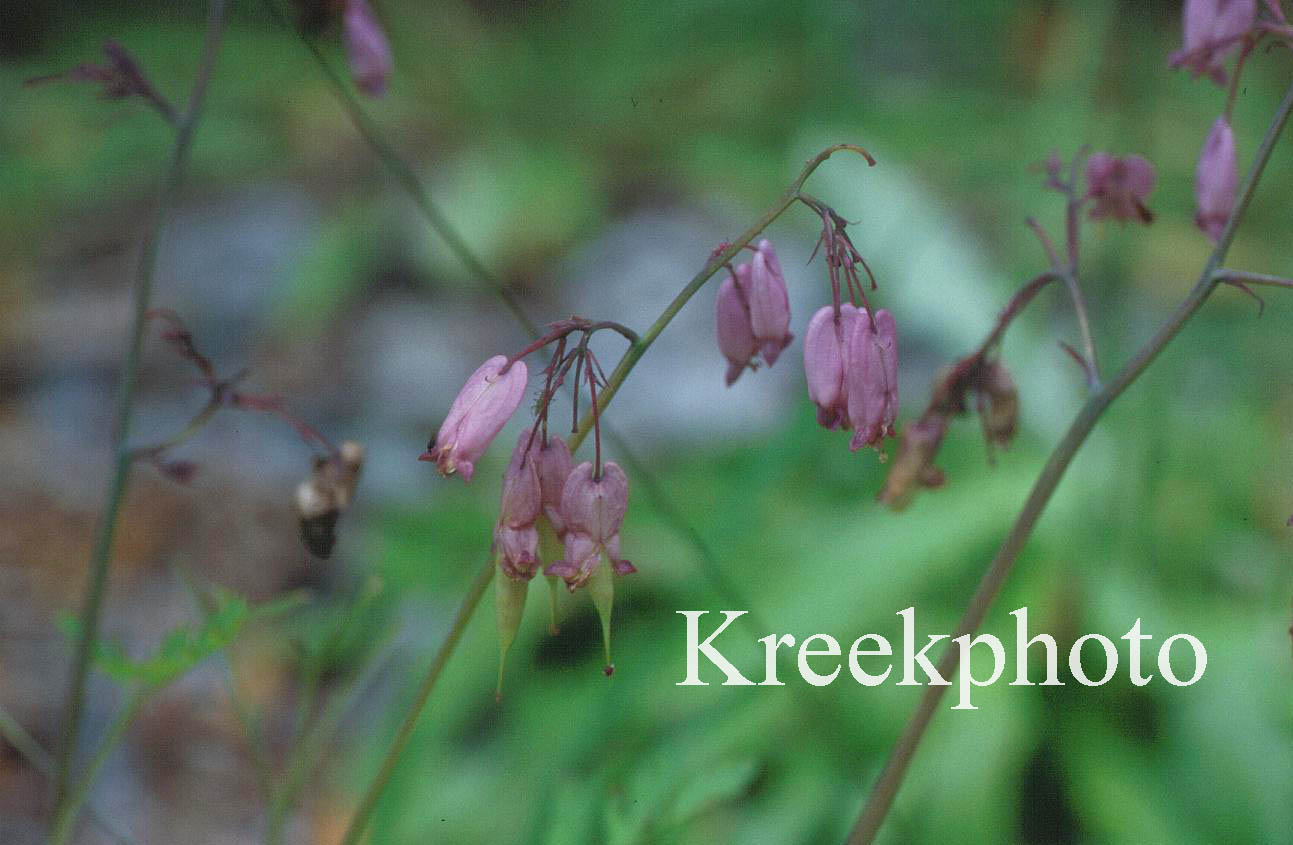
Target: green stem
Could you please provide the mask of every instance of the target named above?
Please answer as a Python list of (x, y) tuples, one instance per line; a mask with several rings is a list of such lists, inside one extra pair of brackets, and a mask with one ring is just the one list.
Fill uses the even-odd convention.
[(225, 21), (227, 0), (211, 0), (201, 60), (184, 114), (178, 119), (170, 164), (164, 176), (157, 205), (137, 263), (132, 289), (133, 309), (130, 337), (117, 396), (113, 433), (114, 462), (89, 562), (89, 576), (80, 616), (81, 625), (65, 707), (65, 715), (55, 777), (55, 807), (61, 808), (70, 777), (70, 767), (79, 738), (92, 650), (98, 632), (114, 535), (134, 455), (128, 445), (144, 337), (159, 244), (170, 210), (175, 204), (219, 47)]
[(318, 721), (315, 717), (315, 709), (325, 661), (341, 647), (381, 592), (380, 580), (373, 576), (362, 586), (361, 591), (340, 622), (331, 628), (318, 646), (312, 650), (304, 662), (302, 690), (294, 718), (292, 732), (295, 738), (285, 766), (286, 774), (279, 788), (272, 791), (266, 828), (266, 842), (273, 845), (281, 841), (288, 815), (308, 769), (310, 737), (318, 735)]
[[(1222, 263), (1275, 144), (1293, 109), (1293, 86), (1289, 88), (1275, 114), (1239, 193), (1238, 201), (1222, 235), (1192, 290), (1159, 330), (1105, 386), (1090, 396), (1050, 457), (1004, 541), (985, 572), (950, 641), (976, 633), (1028, 537), (1074, 456), (1109, 405), (1146, 369), (1200, 307), (1219, 283), (1216, 272)], [(895, 798), (926, 729), (947, 687), (940, 685), (928, 685), (898, 739), (849, 836), (849, 845), (861, 845), (873, 842)], [(948, 647), (937, 665), (938, 674), (950, 682), (959, 664), (960, 649)]]
[(486, 591), (494, 574), (495, 564), (491, 556), (478, 571), (461, 603), (450, 628), (416, 694), (413, 703), (396, 733), (377, 774), (367, 789), (343, 838), (343, 845), (357, 845), (380, 796), (386, 787), (448, 660), (462, 636), (476, 608)]
[(50, 838), (51, 845), (62, 845), (68, 841), (74, 831), (74, 824), (96, 778), (111, 753), (119, 744), (138, 712), (149, 696), (151, 688), (141, 687), (132, 693), (129, 701), (116, 717), (87, 766), (79, 781), (69, 792), (66, 800), (57, 811)]

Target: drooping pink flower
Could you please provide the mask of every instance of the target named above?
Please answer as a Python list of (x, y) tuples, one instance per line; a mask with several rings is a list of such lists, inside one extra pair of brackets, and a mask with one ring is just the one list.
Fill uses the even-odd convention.
[(1215, 242), (1219, 239), (1233, 210), (1238, 182), (1237, 154), (1233, 131), (1223, 115), (1215, 121), (1202, 149), (1196, 166), (1196, 224)]
[(559, 437), (551, 436), (546, 444), (540, 445), (537, 440), (534, 448), (541, 491), (541, 500), (543, 512), (559, 538), (565, 534), (565, 523), (560, 511), (561, 499), (565, 484), (572, 470), (572, 458), (566, 442)]
[(384, 93), (393, 68), (393, 60), (390, 46), (383, 29), (365, 0), (347, 0), (344, 15), (344, 38), (347, 57), (352, 76), (358, 88), (370, 96), (379, 97)]
[(1172, 67), (1188, 67), (1195, 77), (1206, 74), (1220, 86), (1226, 83), (1225, 61), (1236, 49), (1241, 41), (1254, 27), (1256, 20), (1256, 0), (1186, 0), (1183, 13), (1184, 47), (1169, 58)]
[(847, 341), (859, 312), (851, 303), (844, 303), (840, 306), (838, 322), (834, 306), (826, 306), (818, 310), (811, 319), (804, 338), (804, 364), (809, 397), (818, 407), (817, 417), (819, 424), (828, 429), (850, 428), (847, 395), (847, 380), (845, 376), (845, 362)]
[(499, 515), (494, 534), (494, 550), (500, 567), (506, 576), (527, 582), (537, 572), (539, 565), (538, 549), (539, 537), (536, 523), (541, 513), (542, 496), (537, 457), (540, 450), (537, 441), (531, 442), (531, 429), (525, 429), (520, 435), (504, 475)]
[(877, 446), (885, 436), (893, 436), (898, 403), (896, 324), (889, 311), (883, 308), (875, 313), (873, 323), (865, 309), (860, 309), (846, 340), (844, 368), (848, 417), (855, 432), (849, 446), (854, 451), (864, 445)]
[(752, 264), (749, 287), (747, 291), (752, 332), (764, 359), (770, 365), (774, 364), (781, 351), (794, 339), (788, 330), (791, 318), (787, 287), (779, 262), (770, 241), (763, 239), (758, 245)]
[(1120, 221), (1138, 220), (1148, 225), (1154, 217), (1144, 203), (1155, 186), (1156, 176), (1153, 165), (1146, 159), (1138, 155), (1115, 157), (1105, 153), (1096, 153), (1089, 157), (1086, 166), (1087, 197), (1095, 200), (1089, 215), (1094, 219), (1110, 217)]
[(539, 516), (541, 508), (541, 489), (536, 458), (539, 451), (537, 442), (531, 444), (530, 429), (521, 432), (504, 475), (501, 498), (499, 522), (514, 528), (532, 525)]
[(494, 438), (502, 429), (521, 403), (526, 388), (528, 373), (523, 361), (515, 361), (503, 372), (509, 360), (506, 356), (498, 355), (490, 358), (473, 373), (456, 397), (444, 421), (432, 442), (418, 460), (434, 461), (442, 475), (458, 473), (468, 482), (474, 474), (474, 465)]
[(603, 464), (601, 479), (595, 478), (593, 464), (585, 461), (572, 470), (563, 490), (561, 509), (567, 531), (565, 537), (565, 558), (550, 565), (544, 570), (547, 574), (562, 577), (572, 591), (586, 583), (603, 559), (618, 574), (627, 574), (636, 571), (631, 563), (619, 557), (619, 530), (627, 509), (628, 493), (628, 480), (622, 469), (614, 461)]
[(749, 288), (750, 264), (741, 264), (735, 269), (736, 277), (729, 276), (720, 284), (716, 304), (716, 331), (720, 350), (729, 363), (724, 382), (731, 386), (749, 366), (758, 349), (751, 324), (751, 316), (746, 294)]

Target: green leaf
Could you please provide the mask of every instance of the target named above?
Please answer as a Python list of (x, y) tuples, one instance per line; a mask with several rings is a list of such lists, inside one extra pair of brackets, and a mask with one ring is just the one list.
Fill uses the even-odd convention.
[[(213, 608), (199, 627), (183, 626), (166, 633), (153, 655), (143, 659), (132, 659), (118, 642), (100, 639), (95, 644), (92, 657), (94, 665), (105, 674), (117, 681), (156, 687), (165, 686), (232, 642), (253, 612), (246, 600), (227, 590), (218, 589), (212, 592)], [(59, 627), (71, 639), (78, 640), (82, 633), (80, 620), (70, 614), (65, 614), (58, 620)]]

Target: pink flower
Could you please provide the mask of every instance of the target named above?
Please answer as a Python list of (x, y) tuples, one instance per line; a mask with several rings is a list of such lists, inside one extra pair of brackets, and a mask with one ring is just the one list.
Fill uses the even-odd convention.
[(542, 510), (559, 537), (565, 535), (565, 524), (560, 512), (561, 499), (565, 484), (572, 470), (572, 458), (566, 442), (559, 437), (551, 436), (546, 445), (540, 446), (537, 440), (533, 450), (536, 454), (537, 462), (536, 466), (540, 483)]
[(750, 264), (741, 264), (736, 269), (736, 278), (730, 276), (720, 284), (716, 305), (716, 330), (720, 350), (729, 363), (725, 379), (727, 385), (731, 386), (749, 366), (758, 348), (752, 329), (750, 311), (744, 291), (749, 289)]
[(1241, 41), (1254, 27), (1256, 20), (1256, 0), (1186, 0), (1183, 15), (1184, 39), (1183, 49), (1170, 56), (1171, 67), (1187, 66), (1195, 77), (1206, 74), (1220, 86), (1226, 83), (1225, 62)]
[(392, 53), (386, 37), (379, 23), (365, 0), (347, 0), (344, 15), (344, 39), (348, 62), (356, 85), (369, 96), (378, 97), (383, 94), (393, 68)]
[(854, 431), (850, 446), (853, 451), (864, 445), (877, 446), (885, 436), (893, 436), (898, 403), (896, 325), (889, 311), (883, 308), (874, 314), (874, 324), (868, 317), (866, 309), (860, 309), (846, 340), (844, 365), (847, 412)]
[(858, 309), (848, 302), (840, 306), (838, 323), (833, 305), (820, 308), (811, 319), (804, 338), (804, 361), (809, 397), (818, 407), (818, 423), (829, 429), (850, 428), (845, 371), (846, 342), (858, 317)]
[(515, 529), (532, 525), (538, 518), (541, 508), (541, 489), (537, 466), (538, 442), (531, 443), (531, 430), (527, 429), (521, 432), (504, 476), (502, 491), (499, 522)]
[(1237, 156), (1233, 131), (1224, 117), (1219, 117), (1214, 123), (1201, 152), (1196, 169), (1196, 223), (1214, 242), (1219, 240), (1233, 210), (1238, 182)]
[(565, 538), (565, 558), (550, 565), (545, 570), (546, 574), (563, 577), (572, 592), (587, 582), (604, 558), (617, 574), (628, 574), (636, 570), (631, 563), (619, 557), (619, 530), (627, 509), (628, 480), (621, 468), (614, 462), (604, 463), (601, 479), (594, 478), (592, 462), (583, 462), (572, 470), (563, 490), (561, 509), (567, 531)]
[(752, 332), (764, 359), (770, 366), (775, 362), (780, 353), (793, 340), (788, 331), (791, 317), (786, 284), (778, 259), (769, 240), (760, 240), (752, 265), (750, 284), (746, 291), (748, 298)]
[(434, 461), (442, 475), (460, 473), (465, 481), (470, 481), (474, 473), (474, 464), (505, 425), (520, 404), (525, 392), (528, 374), (524, 361), (515, 361), (507, 368), (507, 356), (497, 355), (489, 359), (474, 372), (456, 397), (439, 431), (419, 460)]
[(1139, 155), (1133, 155), (1117, 158), (1105, 153), (1097, 153), (1088, 158), (1086, 166), (1087, 196), (1096, 200), (1090, 214), (1092, 219), (1111, 217), (1120, 221), (1139, 220), (1145, 224), (1151, 223), (1154, 215), (1145, 207), (1145, 200), (1155, 187), (1156, 175), (1151, 163)]

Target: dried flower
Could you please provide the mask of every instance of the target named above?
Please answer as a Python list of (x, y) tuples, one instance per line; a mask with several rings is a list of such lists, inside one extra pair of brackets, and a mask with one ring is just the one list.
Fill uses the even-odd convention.
[(1239, 43), (1254, 27), (1256, 20), (1256, 0), (1186, 0), (1183, 13), (1184, 47), (1169, 58), (1172, 67), (1187, 66), (1195, 77), (1206, 74), (1219, 85), (1225, 85), (1227, 78), (1224, 63)]
[(980, 409), (985, 437), (990, 448), (994, 446), (1001, 448), (1008, 447), (1017, 431), (1019, 410), (1018, 391), (1008, 369), (998, 361), (991, 361), (985, 368), (979, 384), (980, 393), (985, 403)]
[(1086, 166), (1087, 197), (1095, 199), (1090, 215), (1092, 219), (1111, 217), (1120, 221), (1138, 220), (1146, 224), (1151, 223), (1154, 215), (1145, 207), (1145, 200), (1155, 187), (1156, 175), (1151, 163), (1139, 155), (1130, 155), (1120, 158), (1104, 153), (1096, 153), (1089, 157)]
[(909, 505), (917, 490), (922, 488), (941, 486), (944, 480), (943, 472), (933, 465), (946, 430), (947, 420), (942, 414), (930, 413), (904, 427), (898, 450), (878, 499), (895, 510), (901, 510)]
[(1219, 239), (1233, 210), (1238, 182), (1237, 155), (1233, 130), (1223, 115), (1215, 121), (1200, 154), (1196, 169), (1196, 224), (1215, 242)]
[(353, 441), (344, 441), (335, 455), (316, 458), (311, 476), (298, 486), (295, 493), (295, 502), (303, 541), (312, 554), (321, 558), (329, 557), (336, 540), (335, 527), (341, 514), (349, 505), (353, 497), (364, 460), (364, 447)]
[(893, 436), (898, 403), (896, 325), (888, 309), (877, 310), (872, 321), (865, 309), (860, 309), (846, 340), (844, 367), (848, 416), (855, 432), (849, 446), (853, 451), (865, 445), (877, 447), (885, 436)]
[(750, 288), (750, 264), (741, 264), (736, 268), (734, 276), (729, 276), (720, 284), (716, 304), (716, 331), (720, 350), (729, 363), (725, 379), (727, 386), (731, 386), (750, 365), (758, 349), (751, 323), (751, 314), (745, 292)]
[(356, 85), (369, 96), (378, 97), (383, 94), (393, 68), (391, 49), (383, 29), (365, 0), (347, 0), (344, 16), (344, 39), (348, 62)]
[(837, 315), (834, 306), (826, 306), (818, 310), (810, 321), (804, 340), (804, 364), (809, 397), (818, 407), (817, 417), (819, 424), (828, 429), (850, 428), (851, 424), (848, 416), (847, 385), (845, 374), (846, 343), (860, 312), (851, 303), (842, 303)]
[(474, 464), (505, 425), (520, 404), (526, 388), (528, 373), (523, 361), (513, 361), (509, 367), (507, 356), (497, 355), (489, 359), (473, 373), (456, 397), (439, 431), (419, 460), (434, 461), (442, 475), (460, 473), (465, 481), (470, 481), (474, 473)]
[(763, 239), (759, 243), (753, 260), (749, 286), (746, 290), (749, 304), (751, 328), (764, 360), (771, 366), (793, 338), (788, 331), (791, 317), (786, 283), (778, 260), (770, 241)]
[(137, 96), (145, 100), (169, 121), (175, 121), (175, 109), (160, 95), (147, 78), (137, 61), (121, 44), (111, 40), (104, 43), (103, 51), (108, 61), (104, 64), (83, 63), (65, 72), (27, 79), (24, 84), (33, 85), (59, 80), (92, 82), (101, 86), (101, 96), (106, 99), (120, 99)]

